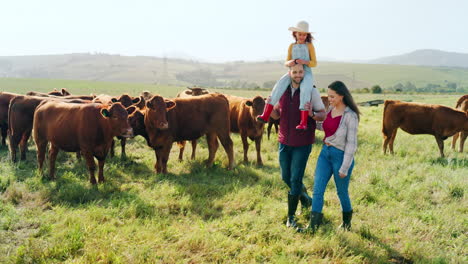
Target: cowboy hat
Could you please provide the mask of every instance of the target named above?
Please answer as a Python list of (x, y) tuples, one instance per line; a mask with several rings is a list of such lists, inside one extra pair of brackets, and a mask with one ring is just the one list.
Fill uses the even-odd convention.
[(310, 33), (312, 32), (309, 32), (309, 26), (307, 22), (305, 21), (299, 21), (296, 26), (297, 27), (290, 27), (287, 29), (294, 32), (298, 32)]

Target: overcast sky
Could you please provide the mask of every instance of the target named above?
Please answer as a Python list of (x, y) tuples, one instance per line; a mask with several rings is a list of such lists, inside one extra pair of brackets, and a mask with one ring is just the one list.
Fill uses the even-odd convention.
[(343, 60), (363, 60), (406, 53), (419, 49), (436, 49), (455, 52), (468, 53), (468, 0), (462, 0), (307, 0), (284, 1), (274, 0), (185, 0), (146, 1), (134, 0), (78, 0), (74, 1), (60, 0), (2, 0), (0, 6), (0, 56), (56, 54), (83, 52), (97, 52), (126, 55), (172, 56), (182, 55), (205, 61), (219, 61), (279, 59), (285, 57), (288, 46), (293, 40), (288, 29), (300, 20), (308, 21), (315, 38), (314, 44), (318, 58), (333, 58)]

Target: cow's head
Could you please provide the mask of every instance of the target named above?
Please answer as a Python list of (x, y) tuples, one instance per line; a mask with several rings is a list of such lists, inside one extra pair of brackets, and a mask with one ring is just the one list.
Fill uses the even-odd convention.
[(139, 95), (142, 96), (145, 101), (151, 99), (153, 96), (154, 95), (150, 92), (148, 91), (144, 91)]
[(328, 111), (329, 105), (329, 103), (328, 96), (321, 96), (321, 99), (324, 105), (326, 111)]
[(105, 117), (110, 123), (112, 129), (115, 135), (119, 135), (125, 137), (133, 137), (133, 130), (128, 121), (128, 115), (127, 110), (123, 107), (121, 103), (115, 103), (108, 107), (103, 107), (101, 110), (101, 115)]
[(133, 104), (132, 99), (128, 94), (123, 94), (117, 98), (117, 101), (121, 103), (124, 107), (128, 107), (132, 105)]
[(250, 114), (254, 119), (255, 120), (257, 120), (256, 117), (257, 116), (262, 114), (265, 106), (265, 100), (263, 97), (259, 96), (256, 96), (252, 99), (247, 100), (246, 105), (249, 106)]
[(138, 98), (138, 102), (135, 102), (136, 99), (134, 99), (134, 103), (133, 105), (137, 107), (139, 109), (144, 109), (146, 105), (146, 102), (143, 96), (140, 95)]
[(165, 99), (161, 96), (157, 95), (151, 98), (150, 100), (146, 102), (147, 112), (145, 119), (145, 125), (150, 128), (159, 129), (163, 130), (168, 129), (168, 122), (166, 117), (166, 113), (177, 105), (174, 101)]
[(140, 101), (141, 100), (140, 97), (136, 97), (134, 98), (130, 96), (127, 94), (123, 94), (117, 98), (117, 101), (121, 103), (123, 106), (127, 108), (132, 105), (138, 104)]
[(62, 96), (62, 93), (56, 89), (54, 88), (55, 89), (47, 94), (49, 95), (58, 96)]
[(207, 91), (203, 88), (195, 87), (192, 88), (189, 88), (190, 91), (186, 91), (187, 94), (191, 94), (193, 96), (197, 96), (201, 95), (206, 94), (209, 92)]
[(61, 92), (63, 96), (68, 96), (72, 94), (69, 92), (68, 91), (66, 88), (62, 88), (61, 91)]
[(146, 133), (144, 121), (144, 111), (140, 111), (136, 106), (131, 106), (127, 108), (128, 116), (129, 123), (133, 130), (134, 136), (140, 135), (146, 137)]

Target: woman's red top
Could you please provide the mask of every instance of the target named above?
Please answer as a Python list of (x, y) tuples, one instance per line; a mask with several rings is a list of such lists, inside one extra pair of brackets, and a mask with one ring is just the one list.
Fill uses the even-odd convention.
[(327, 116), (322, 125), (323, 129), (325, 133), (325, 137), (324, 139), (334, 134), (338, 128), (342, 117), (342, 115), (334, 117), (334, 119), (331, 115), (332, 110), (327, 115)]

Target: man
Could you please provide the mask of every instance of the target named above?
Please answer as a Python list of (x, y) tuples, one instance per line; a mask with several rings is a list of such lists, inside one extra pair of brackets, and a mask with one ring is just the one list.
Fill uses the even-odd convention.
[(306, 103), (306, 107), (309, 112), (309, 122), (310, 126), (305, 130), (297, 130), (296, 125), (300, 120), (299, 106), (300, 98), (300, 84), (304, 76), (304, 70), (303, 65), (299, 64), (290, 67), (289, 74), (291, 79), (291, 83), (275, 107), (271, 116), (275, 119), (280, 118), (279, 145), (279, 157), (282, 179), (287, 184), (290, 189), (288, 193), (288, 211), (287, 226), (296, 228), (295, 213), (300, 199), (304, 207), (310, 207), (311, 203), (311, 199), (307, 194), (306, 190), (303, 184), (303, 177), (308, 158), (315, 140), (315, 135), (316, 121), (323, 121), (326, 116), (325, 109), (319, 93), (316, 88), (312, 88), (311, 103)]

